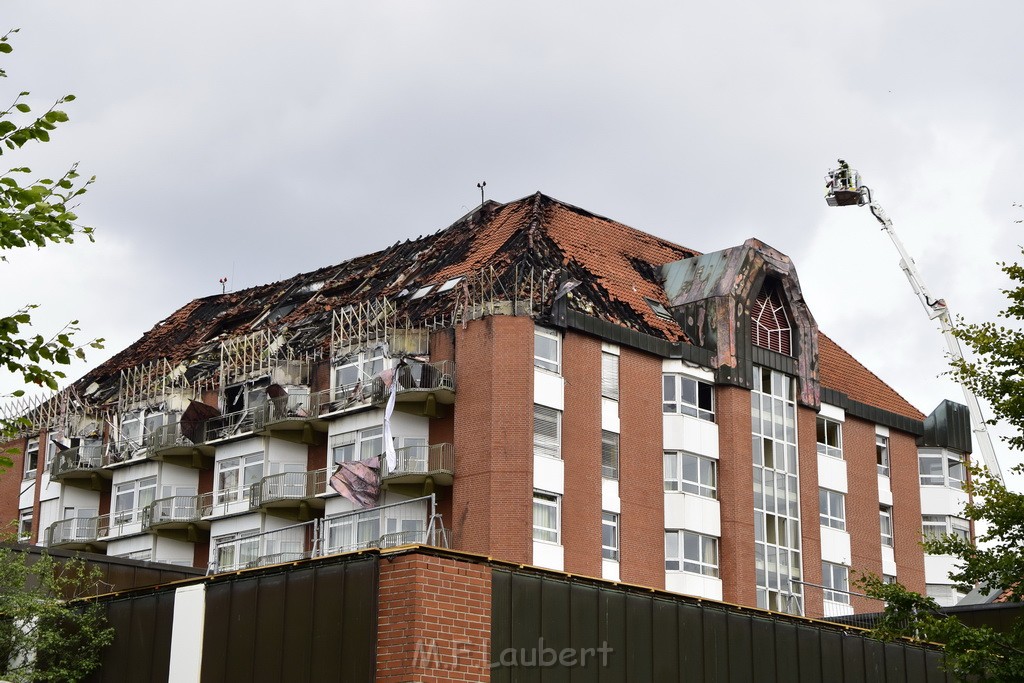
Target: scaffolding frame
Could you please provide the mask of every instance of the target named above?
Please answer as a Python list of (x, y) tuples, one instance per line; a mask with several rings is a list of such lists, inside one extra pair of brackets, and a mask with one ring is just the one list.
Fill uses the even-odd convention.
[(185, 376), (184, 366), (172, 366), (166, 358), (162, 358), (122, 370), (119, 377), (118, 410), (120, 414), (144, 404), (172, 393), (181, 393), (189, 397), (194, 396), (194, 391)]

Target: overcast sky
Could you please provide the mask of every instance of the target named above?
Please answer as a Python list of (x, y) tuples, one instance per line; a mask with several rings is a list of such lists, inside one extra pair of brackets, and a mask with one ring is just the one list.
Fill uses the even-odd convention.
[[(446, 2), (58, 2), (37, 0), (4, 6), (7, 27), (21, 27), (0, 96), (28, 89), (37, 108), (70, 91), (79, 97), (52, 143), (2, 157), (4, 162), (55, 175), (73, 160), (99, 179), (78, 210), (84, 222), (97, 228), (97, 243), (14, 252), (0, 271), (6, 309), (39, 302), (38, 329), (43, 334), (76, 316), (86, 336), (105, 336), (109, 350), (89, 356), (97, 362), (125, 346), (188, 300), (220, 291), (221, 276), (235, 289), (284, 278), (446, 227), (480, 201), (476, 183), (486, 179), (488, 198), (504, 202), (538, 191), (701, 251), (717, 251), (755, 236), (793, 257), (818, 326), (927, 414), (942, 398), (961, 399), (958, 387), (943, 378), (945, 345), (900, 272), (896, 252), (865, 208), (827, 208), (823, 199), (823, 174), (841, 155), (862, 172), (919, 265), (932, 292), (970, 320), (990, 319), (1001, 306), (999, 260), (1018, 258), (1023, 199), (1024, 91), (1020, 80), (1024, 3), (925, 0), (849, 3)], [(999, 445), (1005, 469), (1020, 460)]]

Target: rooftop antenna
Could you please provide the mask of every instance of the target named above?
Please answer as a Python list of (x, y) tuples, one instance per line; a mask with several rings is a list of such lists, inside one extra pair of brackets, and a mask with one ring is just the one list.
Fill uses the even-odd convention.
[(486, 185), (486, 181), (482, 181), (478, 183), (477, 182), (477, 186), (480, 190), (481, 198), (481, 206), (483, 205), (485, 200), (484, 195), (484, 188)]
[[(895, 246), (900, 256), (900, 266), (930, 319), (939, 321), (942, 333), (946, 341), (949, 355), (953, 360), (961, 360), (963, 356), (959, 342), (953, 332), (953, 323), (945, 300), (931, 296), (915, 263), (894, 230), (893, 224), (879, 203), (873, 199), (871, 190), (861, 182), (860, 174), (843, 159), (838, 159), (839, 168), (830, 170), (826, 178), (826, 201), (829, 206), (867, 206)], [(1003, 481), (1002, 473), (992, 440), (977, 397), (965, 383), (961, 382), (964, 398), (970, 414), (972, 429), (985, 465), (994, 478)]]
[(228, 280), (228, 278), (227, 277), (223, 277), (219, 279), (219, 283), (221, 284), (222, 288), (222, 293), (223, 295), (226, 291), (226, 284)]

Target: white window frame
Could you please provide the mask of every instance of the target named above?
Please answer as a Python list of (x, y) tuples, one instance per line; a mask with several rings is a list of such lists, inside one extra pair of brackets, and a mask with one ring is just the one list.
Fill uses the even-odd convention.
[(18, 527), (17, 538), (18, 536), (18, 542), (27, 543), (31, 541), (34, 516), (33, 508), (30, 507), (19, 510)]
[(27, 440), (24, 459), (24, 471), (23, 480), (36, 479), (39, 464), (40, 442), (40, 438), (37, 437)]
[(665, 531), (665, 567), (667, 572), (680, 572), (698, 574), (718, 578), (720, 574), (719, 563), (719, 538), (686, 530), (673, 530)]
[(602, 511), (602, 559), (619, 562), (619, 514), (607, 511)]
[[(668, 493), (685, 493), (712, 499), (717, 499), (718, 464), (716, 459), (706, 457), (684, 451), (663, 451), (663, 471), (664, 491)], [(696, 477), (691, 476), (695, 469)]]
[[(386, 368), (388, 358), (383, 346), (376, 346), (346, 355), (332, 368), (331, 379), (332, 390), (331, 394), (334, 400), (343, 399), (356, 392), (356, 387), (360, 388), (360, 396), (368, 396), (372, 388), (372, 379)], [(346, 383), (341, 382), (341, 375), (347, 368), (353, 368), (356, 376), (354, 381)]]
[[(157, 475), (115, 484), (111, 495), (113, 508), (111, 521), (117, 525), (134, 523), (141, 520), (141, 509), (153, 502), (157, 496)], [(147, 491), (149, 495), (144, 495)]]
[(833, 528), (842, 531), (846, 531), (845, 514), (845, 494), (825, 488), (819, 488), (819, 520), (821, 526)]
[(620, 462), (620, 438), (618, 433), (602, 430), (602, 476), (604, 479), (615, 480), (619, 480)]
[(894, 534), (892, 506), (884, 505), (880, 505), (880, 518), (881, 546), (894, 548)]
[(602, 366), (601, 387), (602, 397), (615, 401), (619, 401), (619, 355), (602, 350)]
[[(264, 475), (265, 464), (264, 459), (264, 453), (259, 452), (226, 459), (217, 463), (214, 481), (215, 502), (219, 504), (235, 502), (241, 500), (248, 500), (250, 487), (252, 483), (258, 482)], [(235, 471), (236, 481), (233, 486), (223, 486), (222, 481), (224, 473)], [(258, 468), (259, 474), (254, 481), (246, 481), (249, 472)]]
[[(561, 432), (562, 412), (556, 409), (534, 403), (534, 455), (560, 459)], [(550, 422), (554, 421), (554, 436), (544, 431), (538, 431), (538, 417), (541, 425), (547, 426)]]
[[(966, 466), (964, 457), (949, 451), (928, 449), (930, 450), (919, 450), (919, 477), (921, 486), (941, 486), (959, 490), (963, 488), (966, 478)], [(927, 471), (923, 468), (926, 462), (933, 462), (938, 459), (938, 468), (931, 467)]]
[[(561, 374), (561, 355), (562, 337), (557, 331), (535, 325), (534, 332), (534, 367), (556, 374)], [(553, 350), (553, 356), (545, 352)], [(545, 349), (550, 344), (553, 348)]]
[[(338, 434), (331, 437), (330, 451), (333, 465), (345, 462), (357, 462), (367, 458), (382, 454), (385, 450), (384, 445), (383, 426), (373, 426)], [(346, 450), (351, 453), (351, 457), (343, 457), (340, 461), (337, 454)]]
[(878, 474), (889, 478), (891, 470), (891, 461), (889, 445), (889, 437), (876, 434), (876, 461)]
[[(233, 569), (243, 568), (259, 559), (260, 553), (260, 531), (255, 529), (219, 536), (214, 539), (213, 548), (213, 557), (218, 572), (227, 571)], [(232, 562), (226, 563), (221, 561), (221, 551), (228, 548), (232, 550), (231, 556)], [(243, 548), (247, 553), (251, 553), (251, 557), (247, 556), (243, 561)]]
[[(557, 494), (535, 490), (533, 496), (533, 537), (534, 541), (556, 544), (561, 544), (560, 528), (561, 524), (561, 496)], [(554, 511), (554, 527), (544, 525), (542, 520), (538, 518), (538, 508), (546, 508)]]
[[(686, 375), (677, 373), (663, 373), (662, 389), (663, 393), (663, 414), (682, 414), (713, 422), (715, 421), (714, 390), (714, 384)], [(692, 400), (683, 397), (687, 394), (692, 395)]]
[(971, 543), (970, 532), (970, 525), (968, 519), (947, 515), (922, 515), (922, 535), (924, 539), (938, 539), (946, 535), (954, 536)]
[[(824, 417), (819, 415), (816, 419), (816, 431), (817, 453), (823, 455), (835, 458), (840, 460), (844, 458), (842, 444), (842, 422)], [(834, 440), (829, 433), (831, 427), (834, 427)]]
[(822, 561), (822, 570), (823, 600), (843, 604), (850, 604), (849, 585), (849, 568), (844, 565)]

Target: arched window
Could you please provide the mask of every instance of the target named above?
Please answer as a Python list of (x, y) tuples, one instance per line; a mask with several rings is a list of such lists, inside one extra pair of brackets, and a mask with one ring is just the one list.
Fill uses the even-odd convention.
[(783, 304), (780, 289), (774, 282), (766, 281), (762, 287), (751, 312), (751, 337), (753, 344), (774, 351), (787, 355), (791, 355), (791, 328)]

